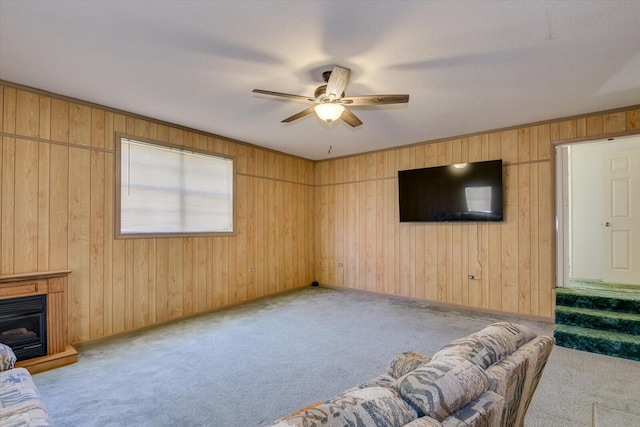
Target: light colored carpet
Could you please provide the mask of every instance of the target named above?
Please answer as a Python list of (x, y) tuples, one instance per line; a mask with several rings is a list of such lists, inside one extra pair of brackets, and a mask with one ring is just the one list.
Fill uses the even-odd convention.
[(633, 414), (629, 412), (618, 410), (595, 404), (594, 405), (593, 427), (636, 427), (640, 426), (640, 415)]
[[(75, 426), (260, 426), (313, 402), (330, 398), (383, 372), (394, 354), (413, 349), (429, 356), (452, 340), (470, 334), (495, 321), (519, 321), (513, 317), (482, 314), (443, 308), (430, 304), (359, 292), (310, 287), (297, 292), (248, 304), (239, 308), (195, 318), (152, 330), (80, 347), (79, 363), (34, 375), (35, 381), (55, 423), (58, 427)], [(640, 363), (555, 346), (524, 423), (528, 427), (559, 426), (591, 426), (593, 403), (622, 410), (640, 406)], [(552, 335), (553, 324), (543, 322), (521, 321), (539, 333)]]

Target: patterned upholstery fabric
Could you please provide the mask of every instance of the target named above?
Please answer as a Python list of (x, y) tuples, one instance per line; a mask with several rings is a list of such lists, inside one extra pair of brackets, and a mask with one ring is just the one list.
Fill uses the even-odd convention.
[(372, 387), (381, 387), (394, 388), (395, 383), (396, 379), (391, 376), (386, 374), (382, 374), (356, 387), (346, 390), (345, 393), (347, 393), (358, 390), (363, 388)]
[(523, 354), (528, 358), (527, 369), (521, 400), (518, 409), (518, 413), (514, 426), (523, 426), (525, 416), (534, 393), (536, 389), (549, 356), (555, 341), (553, 337), (539, 336), (516, 351), (516, 354)]
[(401, 377), (423, 364), (427, 363), (432, 359), (414, 351), (408, 351), (396, 355), (392, 361), (390, 362), (387, 374), (396, 379)]
[(13, 368), (16, 361), (16, 357), (14, 353), (10, 347), (4, 344), (0, 343), (0, 371), (5, 371)]
[(503, 411), (504, 399), (496, 393), (490, 391), (486, 391), (463, 407), (452, 414), (442, 422), (442, 427), (496, 427), (500, 425), (501, 416)]
[(428, 416), (424, 416), (419, 418), (404, 426), (405, 427), (441, 427), (443, 424), (436, 420)]
[(29, 372), (23, 368), (16, 368), (0, 373), (0, 423), (1, 427), (49, 426), (53, 425), (47, 413), (46, 408), (41, 398)]
[(545, 336), (538, 336), (501, 361), (487, 369), (486, 373), (490, 381), (490, 389), (505, 398), (505, 405), (502, 417), (502, 426), (506, 427), (519, 426), (523, 425), (526, 413), (553, 346), (554, 338)]
[(401, 399), (396, 390), (383, 387), (367, 387), (344, 394), (321, 405), (316, 406), (301, 413), (275, 424), (278, 427), (333, 427), (356, 426), (386, 427), (391, 426), (401, 426), (409, 423), (417, 417), (416, 413)]
[(555, 341), (552, 337), (538, 336), (528, 327), (513, 323), (501, 322), (489, 326), (464, 338), (453, 341), (435, 354), (432, 359), (412, 351), (399, 354), (392, 360), (386, 373), (349, 390), (342, 395), (325, 403), (319, 402), (302, 409), (274, 423), (277, 427), (361, 427), (365, 426), (448, 427), (523, 427), (524, 418)]
[(52, 422), (46, 410), (34, 407), (26, 411), (14, 413), (5, 418), (1, 418), (0, 420), (2, 427), (44, 427), (53, 426)]
[(533, 339), (536, 335), (531, 329), (523, 325), (513, 323), (502, 322), (495, 323), (481, 330), (466, 337), (453, 341), (434, 354), (432, 359), (435, 360), (441, 357), (452, 356), (459, 356), (467, 359), (484, 369), (498, 362), (521, 346), (525, 343)]
[(506, 399), (502, 416), (502, 425), (506, 427), (520, 426), (524, 425), (524, 418), (543, 371), (553, 347), (554, 338), (540, 335), (536, 337), (499, 362), (489, 368), (485, 371), (489, 379), (489, 390), (493, 391)]
[(502, 418), (502, 426), (509, 427), (514, 426), (515, 421), (519, 405), (523, 390), (528, 361), (524, 358), (522, 354), (514, 355), (512, 354), (496, 364), (488, 368), (485, 372), (489, 378), (490, 382), (489, 390), (493, 391), (504, 398), (505, 402)]
[(419, 416), (427, 415), (439, 421), (443, 420), (448, 416), (482, 394), (489, 387), (489, 381), (483, 370), (471, 362), (461, 357), (450, 356), (440, 358), (420, 367), (415, 369), (399, 379), (396, 385), (403, 399), (409, 403), (417, 412)]

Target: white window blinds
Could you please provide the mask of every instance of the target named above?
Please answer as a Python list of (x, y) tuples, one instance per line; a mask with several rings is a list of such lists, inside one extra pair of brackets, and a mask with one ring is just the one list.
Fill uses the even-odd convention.
[(177, 233), (175, 234), (233, 232), (233, 188), (233, 159), (219, 157), (162, 146), (121, 137), (120, 142), (120, 235)]

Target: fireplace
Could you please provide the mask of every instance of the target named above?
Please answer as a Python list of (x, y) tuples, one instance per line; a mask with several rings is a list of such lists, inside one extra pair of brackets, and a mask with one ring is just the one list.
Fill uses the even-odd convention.
[(67, 308), (66, 297), (67, 280), (70, 270), (53, 271), (0, 275), (0, 335), (0, 342), (9, 343), (19, 359), (15, 366), (27, 368), (32, 374), (77, 362), (77, 352), (68, 341), (67, 326)]
[(47, 355), (46, 294), (0, 300), (0, 342), (11, 347), (19, 361), (30, 359)]

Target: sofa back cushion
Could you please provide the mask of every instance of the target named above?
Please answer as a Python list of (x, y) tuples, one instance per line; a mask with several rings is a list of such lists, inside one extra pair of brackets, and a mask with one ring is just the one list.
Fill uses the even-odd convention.
[(383, 387), (367, 387), (346, 393), (319, 405), (314, 406), (284, 420), (274, 423), (278, 427), (343, 427), (348, 425), (385, 426), (402, 426), (417, 418), (416, 412), (401, 398), (395, 389)]
[(443, 420), (448, 416), (482, 394), (489, 387), (489, 381), (483, 370), (471, 362), (461, 357), (447, 356), (432, 361), (415, 369), (399, 379), (396, 386), (403, 399), (421, 416), (427, 415), (439, 421)]
[(435, 360), (442, 357), (453, 356), (458, 356), (469, 360), (480, 367), (485, 369), (503, 359), (527, 342), (533, 339), (536, 335), (530, 328), (515, 323), (499, 322), (491, 325), (481, 330), (466, 337), (453, 341), (434, 354), (432, 359)]
[(397, 379), (405, 375), (409, 372), (424, 364), (428, 363), (432, 359), (415, 351), (408, 351), (399, 354), (394, 357), (390, 363), (388, 369), (387, 374), (393, 378)]

